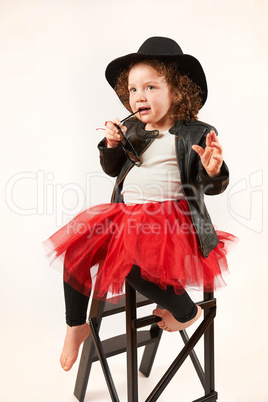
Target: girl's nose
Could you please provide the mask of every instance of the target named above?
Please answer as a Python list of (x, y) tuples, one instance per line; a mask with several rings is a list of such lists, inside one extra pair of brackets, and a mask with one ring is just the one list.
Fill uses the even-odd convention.
[(143, 91), (139, 91), (137, 94), (137, 96), (136, 100), (139, 102), (146, 100), (146, 97), (144, 92)]

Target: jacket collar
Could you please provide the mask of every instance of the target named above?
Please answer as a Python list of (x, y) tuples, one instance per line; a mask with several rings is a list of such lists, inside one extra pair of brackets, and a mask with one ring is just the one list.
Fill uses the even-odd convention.
[[(137, 121), (136, 124), (136, 129), (137, 135), (142, 137), (143, 138), (147, 139), (148, 138), (154, 138), (158, 136), (159, 136), (159, 130), (145, 130), (145, 126), (146, 124), (140, 121)], [(169, 130), (169, 132), (172, 134), (176, 134), (181, 126), (183, 125), (183, 121), (177, 121)]]
[(175, 123), (175, 125), (170, 128), (172, 129), (169, 129), (169, 132), (172, 134), (177, 134), (177, 133), (179, 129), (183, 124), (183, 121), (179, 121)]

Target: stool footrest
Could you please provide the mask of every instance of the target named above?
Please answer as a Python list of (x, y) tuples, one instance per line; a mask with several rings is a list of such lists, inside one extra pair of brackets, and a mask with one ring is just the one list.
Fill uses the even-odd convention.
[(154, 315), (150, 315), (141, 318), (135, 319), (132, 322), (132, 327), (133, 329), (137, 329), (154, 324), (162, 320), (161, 317), (159, 317)]
[[(106, 317), (115, 314), (120, 313), (125, 311), (125, 299), (121, 298), (118, 303), (114, 303), (110, 302), (108, 298), (106, 301), (104, 310), (102, 314), (102, 317)], [(140, 294), (137, 294), (137, 299), (136, 306), (137, 308), (145, 306), (151, 304), (155, 303), (144, 296)]]
[[(114, 356), (118, 354), (126, 352), (126, 334), (121, 334), (123, 335), (116, 336), (102, 341), (102, 345), (104, 353), (107, 359), (108, 358)], [(152, 332), (154, 331), (139, 331), (138, 336), (138, 347), (144, 346), (159, 341), (159, 337)], [(92, 358), (92, 362), (98, 361), (99, 359), (97, 354), (95, 350)]]
[(204, 396), (198, 399), (193, 401), (194, 402), (216, 402), (218, 397), (218, 395), (216, 391), (212, 391), (214, 392), (211, 392), (211, 394)]
[(200, 306), (203, 310), (211, 308), (215, 306), (216, 306), (216, 298), (213, 298), (209, 300), (205, 300), (195, 303)]

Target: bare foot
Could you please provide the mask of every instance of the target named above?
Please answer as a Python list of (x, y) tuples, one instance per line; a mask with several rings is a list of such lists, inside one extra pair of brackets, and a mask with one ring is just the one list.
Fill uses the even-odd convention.
[(81, 325), (71, 327), (67, 325), (66, 335), (62, 352), (60, 359), (61, 366), (65, 371), (69, 371), (72, 367), (76, 360), (77, 359), (80, 346), (85, 340), (88, 336), (90, 331), (89, 325), (86, 323)]
[(168, 310), (164, 309), (154, 309), (153, 314), (162, 318), (162, 320), (157, 323), (160, 328), (169, 332), (173, 332), (178, 331), (185, 329), (189, 327), (195, 322), (198, 320), (202, 313), (202, 310), (200, 306), (197, 306), (198, 311), (195, 317), (189, 321), (182, 323), (176, 320), (175, 318)]

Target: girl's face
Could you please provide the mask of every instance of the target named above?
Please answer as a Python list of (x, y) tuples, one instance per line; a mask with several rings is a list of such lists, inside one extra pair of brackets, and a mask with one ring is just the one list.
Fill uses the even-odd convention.
[(134, 112), (139, 110), (139, 112), (136, 116), (143, 122), (146, 124), (146, 130), (152, 130), (156, 129), (160, 131), (166, 131), (174, 125), (174, 121), (169, 116), (169, 111), (172, 103), (173, 97), (171, 90), (164, 77), (159, 75), (157, 71), (152, 67), (143, 63), (138, 63), (131, 68), (128, 79), (129, 101), (131, 108)]

